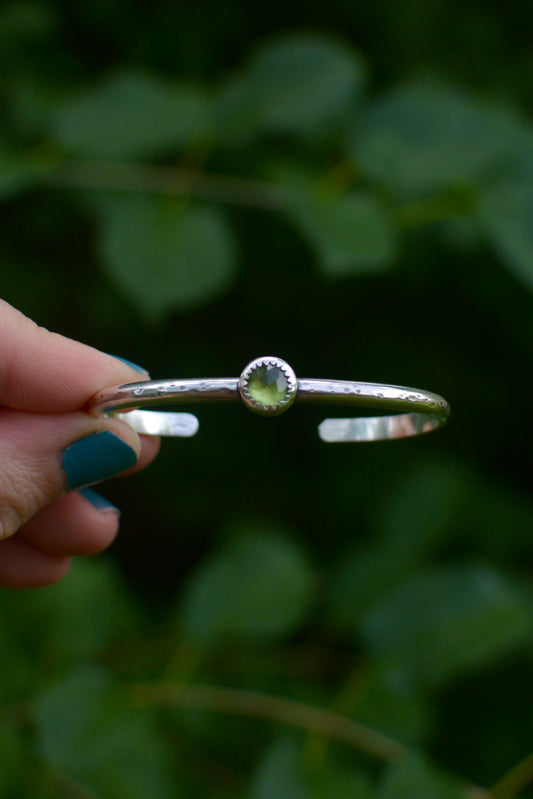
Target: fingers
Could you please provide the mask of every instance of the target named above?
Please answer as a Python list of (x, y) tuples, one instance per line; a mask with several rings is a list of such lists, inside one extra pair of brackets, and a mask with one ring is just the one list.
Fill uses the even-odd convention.
[[(37, 414), (3, 410), (0, 414), (0, 539), (10, 537), (42, 508), (52, 503), (71, 490), (97, 482), (126, 471), (136, 465), (141, 451), (141, 443), (135, 431), (125, 422), (112, 418), (95, 418), (83, 413), (59, 414)], [(145, 457), (149, 458), (152, 453), (148, 452)]]
[(120, 476), (127, 476), (143, 469), (151, 463), (155, 459), (159, 452), (161, 445), (161, 440), (158, 436), (144, 435), (139, 436), (141, 447), (139, 456), (137, 462), (129, 469), (121, 474)]
[(44, 508), (25, 525), (21, 528), (16, 537), (21, 537), (34, 546), (54, 556), (77, 556), (94, 555), (110, 546), (118, 532), (120, 513), (117, 508), (91, 489), (83, 489), (71, 493), (51, 505)]
[(82, 489), (78, 492), (72, 492), (53, 504), (42, 509), (13, 537), (0, 543), (0, 584), (9, 588), (28, 588), (39, 587), (53, 583), (64, 577), (70, 566), (72, 555), (92, 555), (108, 547), (115, 538), (119, 524), (119, 511), (113, 505), (90, 489)]
[(20, 536), (16, 536), (0, 543), (0, 584), (8, 588), (25, 588), (40, 587), (57, 581), (64, 577), (70, 566), (71, 560), (68, 556), (55, 555), (45, 552)]
[(47, 584), (61, 578), (68, 569), (71, 555), (92, 554), (108, 546), (118, 530), (118, 512), (90, 502), (90, 496), (71, 492), (118, 474), (128, 474), (144, 467), (156, 456), (159, 446), (158, 438), (140, 437), (126, 422), (110, 417), (95, 417), (85, 412), (90, 399), (105, 387), (147, 379), (148, 373), (133, 365), (89, 347), (41, 328), (0, 299), (0, 505), (0, 584), (13, 587), (27, 587)]
[(114, 385), (142, 380), (148, 376), (129, 366), (124, 362), (90, 347), (39, 327), (33, 322), (4, 301), (0, 300), (0, 339), (2, 343), (0, 358), (0, 406), (39, 413), (64, 413), (84, 408), (93, 395), (104, 388)]
[[(100, 495), (91, 489), (85, 488), (67, 494), (39, 511), (10, 538), (0, 542), (0, 585), (10, 588), (32, 588), (48, 585), (61, 579), (69, 569), (72, 556), (84, 556), (97, 554), (111, 545), (119, 529), (120, 511)], [(159, 442), (151, 437), (142, 437), (141, 452), (138, 463), (128, 471), (134, 471), (146, 465), (157, 453)]]
[[(119, 529), (120, 510), (92, 489), (84, 488), (66, 495), (52, 504), (44, 507), (19, 530), (17, 534), (41, 549), (55, 555), (83, 556), (97, 554), (111, 545)], [(138, 464), (130, 469), (129, 473), (142, 468), (157, 454), (158, 441), (144, 436)], [(0, 560), (3, 551), (0, 547)]]

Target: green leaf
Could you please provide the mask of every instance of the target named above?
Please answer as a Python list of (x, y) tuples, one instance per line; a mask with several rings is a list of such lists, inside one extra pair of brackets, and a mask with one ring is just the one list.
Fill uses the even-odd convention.
[(48, 158), (38, 153), (16, 150), (0, 139), (0, 198), (4, 198), (25, 190), (39, 183), (46, 174), (53, 169), (54, 163)]
[(27, 42), (34, 42), (40, 39), (44, 39), (57, 32), (59, 25), (59, 16), (56, 10), (46, 3), (35, 0), (18, 0), (18, 2), (5, 3), (4, 7), (0, 10), (0, 41), (2, 41), (2, 50), (5, 51), (6, 47), (19, 47)]
[(196, 87), (176, 83), (139, 71), (121, 71), (112, 75), (102, 83), (72, 98), (60, 105), (50, 119), (50, 134), (53, 140), (69, 154), (84, 158), (122, 159), (143, 158), (205, 142), (209, 138), (211, 126), (208, 96), (204, 91)]
[[(31, 754), (24, 745), (22, 735), (6, 726), (3, 721), (0, 736), (0, 796), (12, 799), (30, 795), (29, 785), (25, 785), (28, 774), (29, 760)], [(6, 651), (3, 656), (9, 655)]]
[(422, 81), (418, 81), (395, 89), (374, 101), (357, 124), (357, 128), (349, 142), (349, 151), (355, 162), (371, 180), (387, 187), (401, 196), (412, 196), (475, 183), (481, 177), (497, 167), (512, 155), (521, 128), (504, 108), (484, 104), (455, 88)]
[(326, 273), (335, 277), (380, 272), (393, 265), (397, 255), (394, 231), (385, 209), (371, 196), (364, 192), (352, 193), (338, 197), (318, 197), (310, 191), (293, 194), (288, 206), (288, 215), (301, 234), (314, 249), (320, 266)]
[(377, 539), (374, 546), (366, 548), (351, 548), (341, 554), (338, 565), (334, 570), (329, 581), (327, 610), (330, 623), (344, 635), (359, 642), (362, 620), (372, 607), (386, 596), (441, 547), (457, 539), (462, 533), (465, 517), (470, 507), (473, 492), (478, 490), (477, 477), (458, 462), (426, 458), (422, 464), (414, 462), (412, 467), (403, 470), (397, 479), (390, 480), (390, 486), (383, 492), (377, 515)]
[(198, 306), (215, 298), (230, 286), (236, 271), (236, 248), (233, 235), (221, 213), (212, 209), (194, 206), (184, 206), (182, 201), (150, 195), (108, 195), (98, 202), (101, 217), (100, 248), (105, 270), (117, 285), (134, 303), (142, 314), (149, 320), (159, 319), (173, 310)]
[(266, 753), (262, 759), (254, 776), (248, 799), (301, 799), (312, 799), (301, 772), (300, 766), (301, 756), (301, 746), (294, 738), (286, 736), (277, 741)]
[(461, 463), (425, 458), (423, 463), (416, 463), (408, 470), (403, 469), (399, 479), (384, 496), (378, 513), (381, 547), (392, 553), (394, 557), (412, 564), (423, 555), (436, 549), (439, 545), (455, 537), (456, 531), (461, 528), (461, 523), (471, 498), (472, 488), (477, 486), (475, 475), (469, 472)]
[(16, 639), (14, 635), (9, 638), (4, 630), (0, 629), (0, 646), (5, 658), (5, 663), (2, 676), (2, 702), (16, 701), (25, 696), (28, 688), (32, 681), (39, 678), (39, 665)]
[(47, 659), (61, 662), (67, 658), (76, 658), (94, 655), (110, 645), (116, 645), (127, 635), (139, 630), (139, 615), (132, 598), (128, 594), (112, 564), (103, 558), (95, 560), (80, 559), (75, 562), (69, 574), (61, 581), (40, 591), (38, 603), (31, 593), (22, 594), (14, 612), (14, 623), (23, 629), (22, 643), (26, 643), (30, 651), (46, 652)]
[(34, 710), (39, 744), (44, 758), (49, 766), (84, 784), (107, 799), (144, 799), (148, 796), (158, 799), (173, 799), (181, 795), (169, 765), (169, 759), (149, 714), (130, 709), (116, 685), (105, 671), (82, 667), (53, 684), (35, 701)]
[(200, 566), (187, 588), (182, 607), (183, 628), (187, 637), (203, 643), (223, 637), (250, 637), (269, 638), (281, 636), (291, 632), (301, 624), (313, 599), (314, 577), (308, 562), (297, 546), (279, 529), (256, 526), (249, 528), (244, 527), (237, 531), (238, 537), (223, 551)]
[(253, 778), (248, 799), (323, 799), (331, 799), (335, 797), (342, 799), (372, 799), (374, 794), (369, 781), (361, 772), (336, 764), (329, 764), (320, 768), (315, 767), (304, 771), (302, 746), (294, 736), (284, 735), (267, 750), (260, 762)]
[(333, 767), (324, 767), (316, 771), (312, 771), (307, 778), (310, 791), (310, 799), (332, 799), (336, 796), (340, 799), (374, 799), (374, 793), (368, 779), (360, 772), (337, 765)]
[(358, 683), (354, 690), (356, 701), (356, 717), (359, 722), (381, 732), (395, 740), (408, 744), (421, 743), (425, 741), (433, 719), (432, 707), (426, 693), (389, 678), (388, 673), (383, 673), (378, 669), (370, 670)]
[(493, 183), (482, 191), (477, 213), (486, 239), (492, 246), (512, 273), (529, 288), (533, 288), (533, 164), (523, 170), (521, 175), (502, 179)]
[(462, 564), (458, 566), (427, 570), (409, 579), (394, 589), (365, 614), (361, 626), (368, 653), (389, 669), (415, 683), (441, 682), (500, 659), (531, 639), (531, 608), (527, 599), (497, 572), (488, 566)]
[(412, 569), (413, 565), (398, 557), (395, 551), (384, 548), (373, 547), (368, 549), (344, 552), (330, 579), (330, 586), (327, 598), (328, 619), (334, 628), (342, 633), (358, 640), (361, 621), (365, 614), (382, 596), (390, 591)]
[(361, 60), (356, 52), (328, 37), (300, 33), (285, 35), (270, 42), (258, 51), (242, 73), (225, 84), (218, 99), (218, 128), (221, 136), (229, 141), (260, 133), (281, 133), (311, 138), (331, 132), (332, 127), (339, 124), (344, 116), (357, 100), (364, 78), (364, 71)]
[(380, 788), (377, 793), (377, 799), (464, 799), (465, 788), (457, 783), (453, 778), (439, 771), (425, 762), (422, 758), (415, 755), (409, 755), (398, 762), (388, 766)]

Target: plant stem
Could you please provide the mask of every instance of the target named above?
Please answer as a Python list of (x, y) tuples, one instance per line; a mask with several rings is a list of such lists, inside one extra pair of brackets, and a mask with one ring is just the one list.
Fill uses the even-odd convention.
[(302, 728), (310, 732), (331, 737), (384, 762), (391, 762), (407, 754), (407, 748), (402, 744), (370, 728), (343, 716), (288, 699), (271, 696), (251, 691), (207, 685), (177, 685), (165, 682), (151, 685), (143, 684), (133, 686), (135, 696), (143, 702), (155, 702), (166, 706), (201, 709), (262, 719)]
[(518, 795), (523, 788), (533, 781), (533, 753), (531, 753), (507, 772), (491, 789), (490, 794), (492, 799), (512, 799)]
[(115, 162), (86, 161), (72, 161), (62, 163), (45, 177), (46, 182), (52, 185), (71, 188), (160, 193), (164, 194), (185, 195), (205, 200), (268, 210), (278, 210), (284, 207), (284, 200), (282, 192), (274, 187), (258, 181), (214, 174), (199, 170)]
[(55, 772), (51, 777), (51, 781), (54, 785), (54, 789), (60, 792), (55, 795), (61, 797), (65, 797), (65, 799), (104, 799), (104, 797), (76, 779), (68, 775), (63, 772), (59, 773)]
[[(288, 699), (246, 690), (207, 685), (193, 685), (158, 682), (151, 684), (141, 683), (132, 685), (132, 692), (136, 700), (143, 704), (156, 704), (168, 707), (193, 709), (232, 714), (276, 722), (303, 729), (310, 733), (330, 737), (387, 764), (406, 756), (410, 751), (407, 746), (345, 716)], [(497, 794), (476, 785), (469, 784), (464, 787), (464, 799), (508, 799), (508, 794)]]
[(467, 191), (462, 191), (458, 189), (451, 189), (405, 203), (397, 207), (396, 216), (401, 228), (412, 229), (434, 224), (472, 213), (475, 204), (473, 196)]
[[(78, 189), (88, 189), (155, 193), (186, 196), (203, 200), (264, 210), (281, 210), (287, 205), (282, 188), (256, 180), (212, 173), (198, 169), (172, 167), (109, 161), (65, 161), (44, 176), (44, 180), (50, 185)], [(397, 221), (403, 229), (418, 228), (469, 213), (473, 206), (473, 199), (466, 191), (449, 190), (400, 205), (396, 210)], [(338, 166), (338, 171), (325, 174), (321, 182), (329, 191), (342, 192), (357, 177), (344, 163)]]

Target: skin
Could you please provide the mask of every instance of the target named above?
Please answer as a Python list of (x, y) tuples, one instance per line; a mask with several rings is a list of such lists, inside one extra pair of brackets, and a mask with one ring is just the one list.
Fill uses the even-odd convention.
[(122, 474), (131, 474), (148, 465), (157, 455), (159, 442), (158, 438), (137, 435), (129, 425), (117, 419), (93, 417), (84, 410), (92, 396), (105, 387), (140, 380), (139, 373), (120, 361), (93, 348), (43, 329), (5, 302), (0, 301), (0, 585), (12, 588), (36, 587), (56, 582), (67, 573), (73, 556), (96, 554), (109, 546), (118, 532), (119, 514), (110, 508), (97, 509), (75, 490), (68, 493), (66, 475), (62, 468), (63, 449), (82, 437), (104, 430), (111, 431), (134, 449), (138, 456), (137, 465)]

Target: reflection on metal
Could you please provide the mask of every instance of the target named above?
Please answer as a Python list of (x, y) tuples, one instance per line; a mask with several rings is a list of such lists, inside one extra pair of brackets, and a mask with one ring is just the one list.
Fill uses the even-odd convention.
[(195, 435), (199, 428), (199, 424), (198, 420), (194, 415), (186, 413), (147, 411), (134, 410), (126, 413), (113, 414), (117, 417), (131, 425), (135, 431), (141, 434), (169, 436), (174, 437), (190, 437)]
[(318, 427), (319, 437), (324, 441), (329, 443), (346, 442), (377, 441), (408, 437), (431, 431), (441, 425), (437, 418), (415, 413), (394, 416), (345, 419), (325, 419)]

